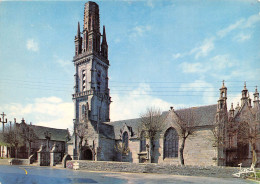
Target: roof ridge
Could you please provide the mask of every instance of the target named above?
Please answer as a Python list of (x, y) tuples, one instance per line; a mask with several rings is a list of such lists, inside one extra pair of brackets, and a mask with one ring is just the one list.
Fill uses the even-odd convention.
[(176, 111), (181, 110), (194, 108), (207, 107), (211, 106), (215, 106), (218, 104), (210, 104), (212, 105), (208, 105), (194, 106), (188, 107), (186, 108), (176, 109)]
[(68, 129), (55, 128), (43, 126), (37, 125), (31, 125), (29, 126), (41, 127), (51, 129), (59, 130), (63, 130), (67, 131)]

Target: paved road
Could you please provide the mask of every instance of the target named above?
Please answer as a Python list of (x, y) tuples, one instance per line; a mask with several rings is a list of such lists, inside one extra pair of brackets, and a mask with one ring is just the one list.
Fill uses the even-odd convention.
[(77, 171), (64, 169), (58, 169), (47, 167), (20, 166), (6, 166), (0, 165), (0, 184), (57, 184), (81, 184), (86, 183), (121, 184), (141, 184), (145, 183), (150, 184), (154, 184), (158, 183), (163, 184), (167, 183), (190, 184), (204, 183), (209, 184), (242, 184), (255, 183), (246, 180), (235, 178), (223, 178), (225, 179), (205, 177), (185, 176), (165, 175), (161, 174), (143, 174), (121, 173), (94, 172), (81, 171)]

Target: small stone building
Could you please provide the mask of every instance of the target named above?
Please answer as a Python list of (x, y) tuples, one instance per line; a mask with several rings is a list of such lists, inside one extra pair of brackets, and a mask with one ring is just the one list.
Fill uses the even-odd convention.
[[(70, 139), (70, 133), (69, 135), (68, 129), (59, 129), (40, 126), (28, 124), (26, 124), (24, 119), (19, 123), (15, 123), (15, 125), (10, 129), (12, 130), (16, 130), (16, 135), (19, 140), (20, 138), (19, 145), (17, 151), (17, 158), (27, 159), (31, 156), (34, 156), (33, 160), (36, 161), (37, 159), (37, 151), (42, 147), (49, 151), (53, 148), (54, 144), (56, 147), (56, 151), (59, 156), (59, 160), (61, 161), (63, 157), (68, 151), (67, 144), (66, 144)], [(3, 151), (8, 150), (8, 155), (5, 155), (5, 157), (10, 157), (15, 158), (16, 151), (14, 147), (10, 147), (9, 143), (5, 143), (6, 147), (2, 152), (3, 155)]]
[[(73, 59), (75, 70), (75, 79), (74, 92), (72, 95), (75, 109), (74, 118), (74, 134), (69, 146), (69, 153), (75, 160), (79, 159), (103, 161), (122, 161), (138, 163), (141, 162), (152, 162), (149, 153), (150, 144), (140, 129), (141, 122), (140, 119), (134, 119), (111, 122), (109, 118), (111, 100), (108, 85), (108, 70), (109, 66), (108, 53), (108, 47), (105, 29), (103, 25), (103, 35), (100, 31), (99, 6), (94, 2), (89, 2), (85, 3), (83, 30), (81, 31), (79, 22), (75, 41), (75, 55)], [(161, 114), (165, 118), (163, 131), (160, 134), (159, 139), (155, 140), (155, 146), (153, 154), (153, 162), (162, 163), (180, 164), (180, 152), (181, 138), (177, 124), (180, 119), (178, 114), (184, 111), (192, 110), (196, 121), (195, 133), (186, 140), (184, 151), (185, 165), (225, 165), (240, 161), (237, 156), (239, 151), (232, 152), (226, 148), (226, 144), (229, 133), (230, 121), (237, 122), (238, 118), (245, 108), (254, 109), (254, 113), (259, 114), (259, 95), (256, 91), (255, 96), (254, 107), (251, 107), (251, 101), (248, 95), (246, 97), (242, 91), (242, 104), (231, 118), (227, 110), (227, 90), (223, 81), (223, 85), (220, 89), (220, 96), (217, 104), (205, 106), (195, 107), (179, 110), (170, 109), (170, 110)], [(122, 154), (116, 151), (117, 144), (126, 146), (129, 150), (129, 152)], [(243, 159), (248, 160), (252, 158), (249, 146), (247, 155), (243, 155)], [(257, 150), (259, 159), (259, 144)]]

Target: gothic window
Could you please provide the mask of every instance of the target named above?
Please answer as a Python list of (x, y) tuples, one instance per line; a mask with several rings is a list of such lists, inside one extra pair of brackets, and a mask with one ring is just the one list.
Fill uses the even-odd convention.
[(146, 150), (146, 142), (145, 133), (146, 132), (142, 131), (140, 137), (140, 152), (145, 152)]
[(122, 142), (125, 146), (125, 148), (128, 148), (128, 133), (126, 132), (124, 132), (122, 138)]
[(178, 157), (178, 142), (179, 140), (178, 135), (175, 129), (173, 128), (169, 128), (166, 132), (164, 136), (164, 158), (171, 158)]

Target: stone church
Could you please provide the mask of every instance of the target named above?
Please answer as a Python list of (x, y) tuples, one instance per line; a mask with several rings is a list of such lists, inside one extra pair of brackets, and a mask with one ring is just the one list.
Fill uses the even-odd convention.
[[(100, 30), (99, 6), (94, 2), (88, 2), (85, 4), (83, 30), (82, 30), (79, 22), (77, 33), (75, 37), (75, 54), (73, 61), (75, 68), (75, 82), (73, 98), (74, 106), (74, 132), (72, 141), (74, 145), (69, 145), (69, 153), (75, 159), (102, 161), (121, 161), (138, 163), (151, 161), (149, 153), (149, 141), (140, 130), (141, 119), (133, 119), (110, 122), (109, 116), (111, 99), (108, 84), (109, 79), (108, 74), (109, 63), (108, 54), (108, 46), (106, 38), (105, 26), (103, 26), (103, 31), (101, 35)], [(205, 166), (214, 165), (230, 165), (242, 162), (247, 165), (251, 165), (252, 149), (248, 143), (244, 148), (244, 154), (240, 154), (237, 131), (228, 132), (229, 124), (235, 124), (240, 121), (242, 116), (247, 112), (258, 122), (259, 127), (259, 115), (260, 111), (259, 98), (259, 94), (256, 87), (254, 95), (254, 105), (252, 107), (248, 91), (245, 86), (242, 92), (241, 104), (235, 108), (231, 107), (230, 111), (227, 110), (227, 89), (224, 82), (220, 90), (220, 96), (218, 102), (212, 105), (202, 106), (179, 110), (173, 108), (161, 114), (164, 118), (164, 127), (155, 143), (153, 154), (153, 162), (162, 163), (180, 164), (180, 153), (181, 137), (179, 134), (177, 123), (179, 117), (178, 114), (191, 108), (197, 123), (195, 133), (186, 140), (184, 151), (185, 165), (201, 165)], [(124, 154), (117, 152), (115, 146), (124, 143), (129, 151)], [(260, 147), (259, 142), (255, 142), (256, 149), (258, 161), (260, 159)], [(214, 133), (215, 129), (222, 136), (217, 137)], [(227, 148), (226, 142), (230, 142)]]

